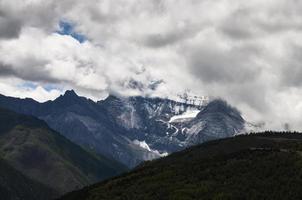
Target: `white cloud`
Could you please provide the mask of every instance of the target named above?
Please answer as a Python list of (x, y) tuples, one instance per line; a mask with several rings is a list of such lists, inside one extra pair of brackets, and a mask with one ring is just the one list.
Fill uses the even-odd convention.
[(0, 81), (0, 94), (4, 95), (17, 97), (22, 98), (29, 98), (27, 97), (33, 98), (38, 101), (40, 102), (44, 102), (48, 100), (53, 100), (65, 91), (58, 89), (45, 90), (42, 86), (37, 85), (36, 87), (27, 87), (23, 85), (24, 81), (14, 78), (1, 78)]
[[(127, 95), (150, 95), (171, 96), (188, 88), (196, 94), (220, 96), (226, 99), (236, 106), (250, 119), (271, 121), (270, 126), (275, 128), (284, 123), (290, 122), (293, 128), (302, 130), (301, 122), (299, 118), (302, 96), (299, 91), (302, 86), (300, 79), (302, 72), (300, 51), (302, 46), (302, 21), (300, 15), (302, 8), (302, 3), (295, 0), (254, 0), (249, 2), (238, 0), (199, 1), (195, 0), (93, 0), (89, 1), (73, 0), (51, 1), (33, 0), (0, 0), (0, 80), (17, 79), (21, 82), (31, 81), (40, 86), (27, 92), (19, 89), (17, 94), (13, 92), (14, 84), (2, 82), (0, 93), (22, 96), (26, 95), (41, 100), (58, 95), (62, 89), (73, 88), (82, 94), (95, 99), (103, 98), (108, 93)], [(75, 24), (75, 30), (87, 38), (86, 42), (80, 43), (70, 36), (55, 34), (60, 20), (69, 21)], [(50, 94), (41, 87), (48, 83), (59, 85), (60, 89)]]

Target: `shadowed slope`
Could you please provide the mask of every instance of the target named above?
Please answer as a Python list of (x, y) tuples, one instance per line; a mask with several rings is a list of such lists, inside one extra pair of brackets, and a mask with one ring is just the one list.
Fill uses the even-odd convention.
[(301, 187), (302, 183), (302, 135), (298, 134), (282, 133), (267, 133), (247, 136), (238, 136), (234, 138), (214, 141), (190, 148), (181, 152), (175, 153), (165, 158), (145, 163), (140, 166), (133, 171), (122, 176), (88, 187), (76, 192), (71, 193), (60, 199), (62, 200), (109, 200), (129, 199), (133, 200), (138, 199), (150, 200), (157, 199), (177, 199), (181, 200), (196, 199), (301, 199), (302, 195)]
[(116, 175), (127, 169), (124, 166), (116, 162), (105, 157), (90, 153), (86, 151), (79, 146), (74, 144), (56, 132), (50, 129), (44, 121), (28, 116), (19, 114), (0, 108), (0, 156), (13, 167), (28, 177), (45, 185), (57, 191), (58, 194), (61, 194)]
[(57, 195), (55, 191), (47, 187), (24, 176), (23, 174), (16, 170), (5, 162), (4, 160), (0, 159), (0, 193), (1, 199), (8, 200), (39, 200), (44, 199), (42, 200), (52, 199)]

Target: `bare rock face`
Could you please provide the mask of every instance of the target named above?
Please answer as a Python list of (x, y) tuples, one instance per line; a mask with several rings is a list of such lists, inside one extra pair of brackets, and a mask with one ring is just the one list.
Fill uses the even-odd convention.
[(134, 97), (116, 97), (111, 95), (106, 99), (98, 102), (94, 102), (84, 97), (80, 97), (73, 91), (67, 91), (64, 95), (60, 96), (56, 100), (43, 103), (39, 103), (31, 99), (18, 99), (4, 96), (0, 96), (0, 106), (8, 108), (21, 113), (33, 115), (46, 121), (50, 127), (59, 132), (72, 141), (78, 144), (110, 157), (125, 164), (130, 167), (133, 167), (145, 160), (154, 159), (185, 148), (192, 145), (219, 138), (230, 137), (243, 130), (245, 122), (237, 110), (221, 100), (215, 100), (205, 104), (195, 104), (191, 102), (179, 102), (167, 99), (158, 98)]

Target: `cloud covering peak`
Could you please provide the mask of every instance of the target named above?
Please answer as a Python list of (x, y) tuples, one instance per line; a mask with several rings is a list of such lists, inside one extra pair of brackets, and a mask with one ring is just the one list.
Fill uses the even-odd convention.
[[(103, 98), (110, 93), (120, 95), (141, 95), (170, 97), (189, 89), (198, 95), (206, 95), (222, 97), (240, 109), (245, 117), (253, 121), (265, 121), (269, 124), (268, 128), (280, 128), (287, 122), (294, 129), (302, 130), (300, 115), (302, 111), (302, 61), (301, 53), (302, 45), (302, 21), (300, 15), (302, 11), (302, 2), (295, 0), (271, 0), (265, 1), (219, 0), (215, 1), (207, 0), (95, 0), (88, 1), (74, 0), (49, 1), (35, 0), (0, 0), (0, 93), (13, 96), (32, 97), (40, 101), (54, 98), (68, 89), (73, 88), (80, 94), (95, 99)], [(62, 21), (65, 28), (71, 28), (62, 32)]]

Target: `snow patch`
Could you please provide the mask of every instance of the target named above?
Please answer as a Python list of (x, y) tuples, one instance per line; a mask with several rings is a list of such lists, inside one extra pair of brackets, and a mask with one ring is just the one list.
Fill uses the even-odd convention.
[(159, 156), (162, 157), (164, 157), (168, 155), (168, 153), (166, 152), (161, 153), (157, 150), (152, 150), (149, 146), (145, 141), (134, 140), (133, 143), (134, 144), (144, 149), (145, 149), (150, 152), (154, 153)]
[(151, 150), (148, 144), (144, 141), (134, 140), (133, 143), (138, 146), (140, 146), (140, 147), (149, 151), (151, 151)]
[(195, 118), (198, 114), (201, 111), (197, 109), (188, 109), (187, 111), (180, 115), (176, 115), (170, 118), (169, 123), (175, 122), (179, 122)]

